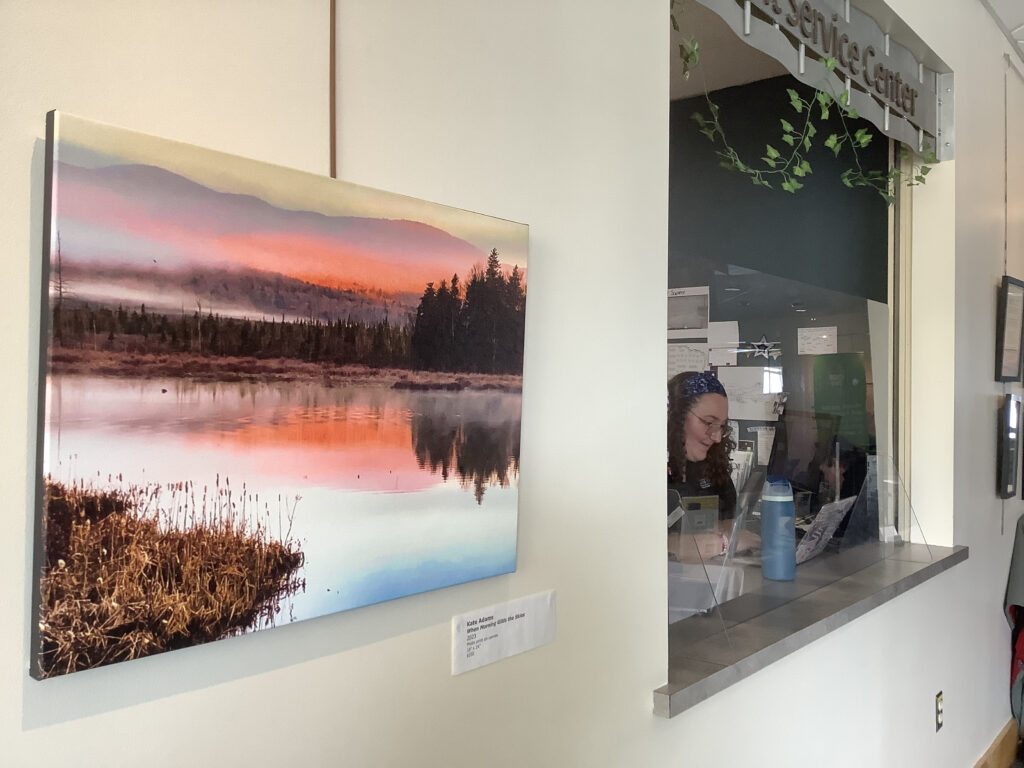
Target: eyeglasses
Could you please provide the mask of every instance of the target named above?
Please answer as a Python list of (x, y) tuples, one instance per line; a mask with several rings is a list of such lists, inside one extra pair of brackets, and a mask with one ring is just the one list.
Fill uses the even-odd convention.
[(716, 433), (720, 438), (724, 435), (725, 423), (711, 418), (702, 417), (691, 412), (691, 413), (701, 424), (709, 437), (713, 437)]

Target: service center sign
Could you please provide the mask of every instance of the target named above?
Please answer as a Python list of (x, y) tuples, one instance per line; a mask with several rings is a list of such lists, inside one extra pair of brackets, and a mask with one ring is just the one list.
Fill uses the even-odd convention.
[(914, 119), (917, 112), (917, 98), (920, 92), (910, 83), (916, 81), (916, 74), (908, 78), (877, 60), (880, 52), (873, 43), (852, 39), (847, 31), (850, 27), (839, 13), (833, 12), (826, 14), (811, 5), (810, 1), (786, 0), (763, 0), (762, 5), (775, 17), (776, 23), (789, 29), (808, 46), (820, 54), (837, 60), (837, 68), (854, 80), (862, 83), (869, 92), (873, 91), (881, 100), (909, 119)]
[[(879, 21), (845, 0), (696, 0), (722, 18), (743, 41), (782, 63), (790, 74), (811, 87), (833, 89), (845, 86), (858, 113), (887, 135), (922, 153), (934, 149), (939, 161), (953, 158), (955, 139), (953, 74), (919, 37), (899, 23), (906, 45), (889, 36)], [(816, 60), (834, 59), (832, 71), (825, 70)], [(887, 27), (894, 25), (894, 17), (883, 20)]]

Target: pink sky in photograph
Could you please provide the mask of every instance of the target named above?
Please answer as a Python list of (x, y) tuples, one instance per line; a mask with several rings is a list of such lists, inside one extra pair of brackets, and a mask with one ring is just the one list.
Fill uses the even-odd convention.
[(428, 282), (438, 283), (456, 273), (466, 281), (472, 268), (485, 264), (488, 252), (435, 226), (411, 220), (335, 215), (276, 207), (255, 196), (219, 192), (152, 165), (121, 165), (89, 168), (61, 163), (57, 166), (56, 216), (65, 263), (127, 266), (182, 271), (222, 268), (247, 268), (283, 275), (333, 288), (419, 294)]

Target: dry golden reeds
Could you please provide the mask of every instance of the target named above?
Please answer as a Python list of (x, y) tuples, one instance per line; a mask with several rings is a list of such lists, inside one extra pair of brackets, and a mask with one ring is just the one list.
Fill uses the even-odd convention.
[[(48, 677), (215, 640), (272, 621), (282, 597), (301, 587), (294, 574), (303, 562), (303, 554), (282, 530), (280, 542), (270, 537), (266, 522), (255, 518), (258, 513), (268, 520), (271, 512), (243, 489), (240, 499), (234, 497), (227, 482), (222, 489), (219, 478), (213, 490), (203, 488), (198, 495), (191, 483), (123, 487), (103, 491), (47, 481), (43, 530), (46, 555), (41, 581), (39, 676)], [(295, 510), (294, 504), (286, 511), (289, 523)]]

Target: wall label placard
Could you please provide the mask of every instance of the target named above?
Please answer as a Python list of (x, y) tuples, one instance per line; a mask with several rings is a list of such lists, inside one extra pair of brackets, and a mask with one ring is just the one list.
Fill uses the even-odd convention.
[(540, 593), (479, 609), (452, 617), (452, 674), (457, 675), (549, 643), (555, 638), (555, 594), (553, 589)]

